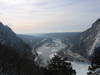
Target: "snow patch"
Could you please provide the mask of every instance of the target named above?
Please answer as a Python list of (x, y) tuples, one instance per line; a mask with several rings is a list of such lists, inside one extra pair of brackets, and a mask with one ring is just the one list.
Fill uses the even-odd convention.
[(77, 62), (72, 62), (73, 69), (75, 69), (77, 74), (75, 75), (87, 75), (88, 69), (89, 64), (85, 63)]

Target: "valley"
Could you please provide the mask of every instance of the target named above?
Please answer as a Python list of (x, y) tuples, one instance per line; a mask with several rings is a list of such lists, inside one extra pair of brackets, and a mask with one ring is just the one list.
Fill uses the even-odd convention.
[[(97, 20), (97, 21), (92, 24), (91, 28), (90, 28), (83, 32), (71, 32), (55, 33), (51, 33), (35, 34), (37, 35), (31, 34), (30, 35), (24, 34), (26, 35), (21, 34), (17, 34), (12, 31), (9, 27), (4, 25), (1, 22), (0, 25), (0, 54), (1, 52), (0, 59), (1, 57), (0, 61), (2, 61), (4, 62), (3, 65), (7, 64), (7, 66), (11, 66), (10, 64), (15, 65), (15, 67), (11, 67), (12, 68), (11, 71), (13, 71), (13, 73), (17, 72), (18, 73), (27, 71), (27, 73), (31, 73), (29, 72), (35, 73), (39, 74), (38, 73), (37, 71), (41, 71), (40, 72), (44, 69), (40, 70), (39, 67), (45, 67), (47, 66), (49, 61), (55, 56), (53, 55), (58, 55), (63, 58), (68, 58), (68, 61), (71, 61), (74, 69), (76, 69), (77, 73), (77, 75), (83, 74), (86, 75), (86, 73), (88, 69), (88, 64), (86, 63), (90, 62), (90, 57), (93, 58), (95, 58), (92, 56), (99, 57), (98, 52), (100, 53), (99, 51), (100, 43), (100, 19)], [(18, 69), (20, 66), (21, 68), (20, 72), (18, 72)], [(1, 68), (4, 68), (4, 66), (1, 66)], [(15, 62), (10, 62), (13, 60)], [(23, 67), (23, 66), (24, 64), (25, 70)], [(27, 66), (31, 66), (27, 68), (26, 68)], [(16, 69), (14, 71), (13, 68), (14, 68)], [(26, 70), (29, 69), (30, 69), (31, 67), (31, 70)], [(7, 69), (7, 70), (8, 71), (10, 69)], [(21, 65), (19, 64), (23, 64), (23, 65)], [(77, 61), (79, 62), (74, 62)], [(18, 60), (15, 60), (16, 59)], [(6, 70), (5, 71), (6, 73)], [(34, 72), (33, 71), (34, 69)], [(3, 74), (3, 71), (2, 72)]]

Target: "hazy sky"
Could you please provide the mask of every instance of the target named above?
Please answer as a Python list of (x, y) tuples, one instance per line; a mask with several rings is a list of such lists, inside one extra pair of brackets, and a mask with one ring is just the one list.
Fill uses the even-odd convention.
[(9, 25), (15, 32), (20, 33), (33, 33), (50, 32), (74, 32), (83, 31), (91, 26), (91, 25), (94, 21), (100, 17), (100, 0), (0, 0), (0, 21), (1, 21), (5, 24)]

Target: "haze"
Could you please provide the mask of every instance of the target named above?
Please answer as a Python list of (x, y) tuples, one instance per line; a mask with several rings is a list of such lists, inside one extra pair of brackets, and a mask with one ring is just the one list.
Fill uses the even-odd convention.
[(100, 0), (0, 0), (0, 21), (4, 23), (5, 24), (9, 25), (16, 33), (40, 33), (57, 32), (78, 32), (83, 31), (89, 28), (93, 22), (99, 18), (100, 18)]

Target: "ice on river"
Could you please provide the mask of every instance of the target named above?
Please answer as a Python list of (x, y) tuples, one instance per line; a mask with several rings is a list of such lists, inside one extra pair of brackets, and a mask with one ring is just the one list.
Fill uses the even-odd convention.
[(85, 63), (77, 62), (72, 62), (73, 67), (76, 71), (78, 73), (75, 75), (87, 75), (88, 69), (89, 64)]

